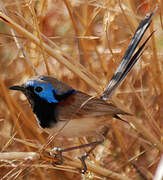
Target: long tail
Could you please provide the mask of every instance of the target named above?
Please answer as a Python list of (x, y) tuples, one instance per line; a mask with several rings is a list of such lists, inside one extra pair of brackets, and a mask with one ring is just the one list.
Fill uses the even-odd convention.
[(145, 17), (140, 23), (125, 53), (117, 69), (111, 79), (101, 97), (101, 99), (108, 100), (106, 99), (110, 98), (112, 93), (118, 86), (126, 76), (131, 69), (141, 56), (143, 52), (143, 50), (146, 44), (151, 37), (153, 33), (149, 35), (149, 36), (146, 40), (136, 52), (133, 56), (133, 54), (138, 45), (142, 38), (144, 34), (148, 28), (152, 20), (152, 16), (154, 15), (158, 8), (157, 6), (152, 13), (148, 15), (145, 16)]

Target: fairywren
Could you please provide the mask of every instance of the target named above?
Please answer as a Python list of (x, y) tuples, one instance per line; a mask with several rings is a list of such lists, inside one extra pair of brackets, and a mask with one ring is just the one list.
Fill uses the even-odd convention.
[[(118, 116), (119, 114), (126, 115), (131, 115), (125, 112), (114, 105), (103, 100), (114, 91), (132, 68), (137, 61), (143, 53), (143, 49), (148, 41), (153, 34), (149, 35), (145, 42), (139, 48), (133, 56), (133, 54), (144, 34), (151, 22), (152, 17), (159, 7), (156, 7), (152, 13), (148, 15), (142, 20), (133, 37), (122, 59), (120, 64), (114, 74), (108, 85), (101, 98), (94, 98), (80, 91), (78, 91), (58, 80), (52, 77), (48, 76), (36, 76), (32, 78), (27, 80), (27, 82), (19, 86), (13, 86), (9, 88), (12, 90), (17, 90), (23, 92), (26, 96), (38, 121), (39, 125), (49, 133), (54, 132), (58, 132), (61, 128), (62, 130), (59, 135), (66, 137), (76, 137), (91, 136), (103, 132), (105, 126), (108, 126), (108, 124), (113, 117), (123, 120)], [(75, 147), (65, 149), (61, 149), (57, 152), (59, 152), (60, 159), (59, 163), (62, 163), (62, 152), (90, 146), (92, 146), (92, 149), (88, 151), (85, 155), (80, 158), (84, 168), (81, 172), (85, 172), (87, 168), (85, 160), (93, 149), (99, 144), (103, 142), (103, 140), (99, 141), (93, 142), (92, 143)], [(64, 126), (67, 121), (69, 122)]]
[(80, 91), (78, 91), (52, 77), (48, 76), (36, 76), (32, 78), (27, 80), (27, 82), (20, 86), (13, 86), (9, 89), (15, 90), (19, 90), (25, 94), (30, 104), (33, 111), (37, 118), (39, 125), (44, 129), (49, 132), (57, 132), (64, 124), (68, 120), (70, 120), (61, 132), (61, 136), (68, 137), (75, 137), (90, 136), (95, 134), (99, 131), (106, 125), (107, 125), (110, 118), (118, 114), (128, 114), (114, 105), (110, 103), (108, 103), (101, 99), (96, 98), (92, 98), (88, 95)]

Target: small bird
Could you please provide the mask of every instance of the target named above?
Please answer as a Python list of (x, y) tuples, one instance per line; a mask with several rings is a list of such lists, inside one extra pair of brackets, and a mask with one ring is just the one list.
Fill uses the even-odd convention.
[[(98, 98), (94, 98), (80, 91), (78, 91), (60, 81), (55, 78), (48, 76), (36, 76), (27, 80), (27, 82), (19, 86), (13, 86), (9, 88), (12, 90), (17, 90), (23, 92), (27, 98), (35, 115), (39, 125), (47, 132), (51, 134), (52, 133), (59, 132), (59, 136), (70, 138), (74, 137), (93, 136), (104, 134), (111, 119), (115, 117), (119, 119), (118, 114), (129, 115), (129, 114), (118, 108), (114, 105), (103, 100)], [(88, 156), (98, 144), (100, 144), (104, 141), (104, 137), (101, 140), (78, 146), (63, 149), (61, 148), (54, 148), (57, 153), (59, 160), (54, 164), (62, 164), (63, 160), (62, 153), (67, 151), (84, 148), (85, 147), (91, 147), (91, 149), (84, 155), (79, 158), (83, 166), (83, 169), (79, 169), (80, 173), (84, 173), (88, 170), (85, 161)]]
[[(143, 49), (153, 33), (151, 33), (143, 44), (139, 48), (133, 56), (135, 50), (143, 36), (150, 24), (153, 16), (159, 7), (156, 7), (152, 13), (148, 15), (142, 20), (137, 29), (117, 69), (111, 79), (106, 89), (100, 98), (92, 97), (80, 91), (76, 90), (62, 82), (53, 77), (47, 76), (36, 76), (32, 78), (27, 80), (24, 84), (17, 86), (13, 86), (9, 88), (12, 90), (17, 90), (23, 92), (27, 98), (36, 117), (40, 126), (49, 133), (53, 133), (60, 131), (59, 135), (68, 138), (72, 137), (95, 136), (93, 135), (104, 133), (105, 125), (107, 128), (110, 121), (113, 117), (123, 120), (117, 115), (132, 115), (105, 101), (110, 94), (114, 91), (126, 76), (131, 69), (141, 56), (143, 52)], [(83, 156), (80, 159), (84, 167), (81, 171), (82, 173), (86, 172), (87, 168), (85, 160), (95, 147), (99, 144), (103, 142), (103, 140), (98, 141), (83, 145), (80, 146), (63, 149), (58, 150), (60, 160), (58, 164), (62, 164), (62, 153), (67, 151), (85, 147), (92, 146), (92, 148)]]
[(48, 76), (36, 76), (32, 78), (27, 80), (27, 82), (19, 86), (13, 86), (9, 88), (12, 90), (18, 90), (24, 93), (27, 98), (36, 117), (39, 125), (49, 133), (53, 132), (57, 132), (63, 126), (66, 121), (70, 120), (60, 133), (61, 136), (70, 138), (73, 137), (77, 137), (90, 136), (94, 135), (102, 130), (104, 126), (108, 124), (109, 120), (113, 117), (119, 114), (124, 114), (122, 115), (128, 114), (114, 105), (103, 100), (98, 98), (92, 98), (88, 95), (80, 91), (76, 90), (62, 82), (52, 77)]

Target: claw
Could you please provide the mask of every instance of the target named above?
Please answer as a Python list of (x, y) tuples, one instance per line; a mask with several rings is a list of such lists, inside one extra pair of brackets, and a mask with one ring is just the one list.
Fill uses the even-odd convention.
[(79, 172), (83, 174), (85, 174), (87, 170), (87, 166), (85, 160), (87, 157), (87, 155), (84, 155), (80, 157), (79, 158), (83, 166), (83, 168), (78, 168)]
[(63, 164), (63, 159), (62, 155), (63, 149), (61, 148), (55, 147), (51, 150), (56, 152), (56, 154), (50, 153), (52, 156), (56, 158), (56, 156), (59, 160), (55, 162), (53, 162), (53, 165), (59, 165)]

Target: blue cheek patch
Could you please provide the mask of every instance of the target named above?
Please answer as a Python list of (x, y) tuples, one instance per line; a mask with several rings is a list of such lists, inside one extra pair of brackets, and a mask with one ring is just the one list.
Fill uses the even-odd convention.
[(41, 97), (39, 98), (42, 98), (49, 102), (50, 103), (58, 103), (59, 101), (55, 99), (53, 92), (54, 89), (52, 85), (50, 84), (44, 83), (44, 84), (34, 80), (28, 80), (27, 82), (27, 86), (31, 86), (35, 88), (38, 86), (42, 87), (44, 89), (40, 92), (38, 92), (34, 90), (35, 93)]
[(56, 100), (53, 94), (53, 88), (51, 84), (43, 84), (43, 86), (41, 86), (43, 89), (44, 90), (38, 93), (39, 92), (34, 92), (37, 94), (42, 98), (46, 100), (50, 103), (58, 103), (58, 100)]
[[(50, 103), (58, 103), (63, 100), (67, 98), (73, 94), (76, 94), (77, 92), (76, 90), (72, 89), (69, 90), (65, 92), (61, 93), (59, 93), (58, 89), (54, 89), (54, 87), (49, 83), (43, 83), (39, 81), (31, 79), (29, 79), (26, 84), (27, 87), (31, 87), (30, 86), (34, 88), (34, 92), (36, 94), (41, 98), (49, 102)], [(42, 87), (43, 90), (39, 92), (38, 93), (35, 89), (37, 87)]]

